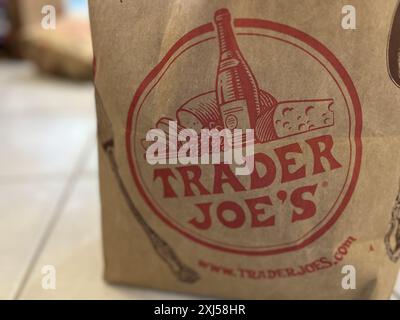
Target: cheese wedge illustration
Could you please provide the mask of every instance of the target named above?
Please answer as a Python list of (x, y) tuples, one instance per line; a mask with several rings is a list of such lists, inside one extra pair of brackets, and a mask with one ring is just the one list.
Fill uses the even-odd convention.
[(279, 138), (283, 138), (289, 136), (327, 127), (334, 125), (333, 99), (323, 99), (319, 100), (310, 100), (288, 101), (278, 103), (278, 104), (274, 112), (273, 119), (275, 130)]

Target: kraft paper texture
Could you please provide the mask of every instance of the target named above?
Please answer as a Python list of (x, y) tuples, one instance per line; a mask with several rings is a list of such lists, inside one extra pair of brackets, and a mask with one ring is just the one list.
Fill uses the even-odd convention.
[[(398, 191), (400, 175), (400, 90), (398, 86), (397, 41), (389, 41), (398, 4), (395, 0), (353, 0), (351, 4), (356, 10), (356, 29), (342, 28), (343, 8), (348, 1), (219, 0), (215, 1), (159, 0), (143, 1), (91, 0), (89, 4), (95, 61), (95, 79), (98, 126), (102, 220), (106, 280), (112, 283), (125, 284), (212, 296), (265, 299), (386, 299), (390, 296), (399, 268), (398, 260), (400, 244)], [(145, 157), (148, 144), (145, 133), (154, 128), (163, 128), (170, 121), (178, 121), (179, 128), (250, 126), (255, 129), (256, 176), (235, 176), (234, 165), (192, 164), (149, 164)], [(353, 266), (356, 273), (356, 288), (346, 290), (343, 285), (347, 265)], [(222, 54), (229, 47), (236, 49)]]

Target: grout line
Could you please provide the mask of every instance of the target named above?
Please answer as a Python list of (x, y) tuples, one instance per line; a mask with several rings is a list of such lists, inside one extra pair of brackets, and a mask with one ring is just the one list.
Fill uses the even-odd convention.
[(83, 173), (86, 163), (90, 156), (92, 150), (93, 138), (92, 134), (89, 134), (89, 136), (84, 144), (83, 148), (79, 155), (76, 163), (71, 173), (66, 182), (64, 187), (47, 224), (44, 229), (36, 247), (31, 257), (27, 267), (17, 288), (12, 296), (12, 299), (16, 300), (20, 299), (22, 293), (36, 264), (44, 249), (48, 239), (55, 227), (62, 213), (64, 208), (70, 197), (72, 192), (78, 181), (79, 176)]

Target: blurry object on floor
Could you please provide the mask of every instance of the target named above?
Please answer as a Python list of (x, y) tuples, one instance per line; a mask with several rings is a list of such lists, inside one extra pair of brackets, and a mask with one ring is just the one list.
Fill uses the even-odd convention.
[(6, 3), (10, 25), (12, 26), (7, 41), (7, 48), (12, 55), (19, 57), (23, 54), (23, 45), (21, 41), (24, 31), (32, 26), (40, 27), (43, 17), (42, 10), (43, 6), (51, 5), (56, 9), (57, 17), (61, 15), (63, 11), (63, 0), (0, 0), (1, 1)]
[[(59, 0), (37, 0), (33, 1), (21, 0), (15, 0), (11, 1), (7, 1), (11, 27), (10, 40), (8, 46), (15, 55), (32, 60), (39, 68), (43, 72), (64, 76), (75, 79), (90, 79), (92, 74), (92, 51), (89, 25), (87, 11), (87, 2), (84, 0), (65, 1)], [(43, 7), (50, 5), (55, 8), (55, 28), (45, 28), (41, 25), (43, 19), (48, 22), (48, 16), (49, 12), (45, 10), (42, 12)]]
[(38, 26), (33, 26), (25, 30), (23, 36), (24, 56), (34, 61), (42, 71), (49, 73), (70, 77), (76, 79), (90, 79), (92, 74), (92, 50), (90, 34), (90, 27), (87, 19), (66, 16), (58, 19), (56, 30), (46, 30)]

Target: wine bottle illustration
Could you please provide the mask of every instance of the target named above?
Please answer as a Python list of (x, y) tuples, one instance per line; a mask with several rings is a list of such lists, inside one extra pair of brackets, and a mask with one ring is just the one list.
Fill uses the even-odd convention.
[(259, 86), (249, 66), (239, 48), (232, 26), (230, 13), (226, 8), (215, 11), (215, 21), (217, 29), (220, 53), (216, 83), (216, 94), (218, 103), (225, 128), (231, 129), (248, 129), (256, 127), (256, 121), (257, 117), (260, 113), (260, 105)]
[[(181, 128), (189, 128), (198, 133), (203, 129), (231, 129), (254, 129), (254, 144), (262, 144), (313, 131), (334, 126), (334, 116), (333, 107), (334, 101), (331, 97), (314, 99), (278, 100), (271, 92), (273, 86), (265, 81), (269, 66), (265, 65), (265, 69), (259, 67), (264, 64), (258, 64), (258, 72), (263, 72), (263, 80), (259, 83), (254, 74), (240, 47), (234, 29), (235, 23), (228, 9), (223, 7), (214, 13), (214, 23), (217, 40), (216, 44), (219, 50), (216, 56), (218, 60), (214, 83), (214, 90), (199, 93), (177, 106), (174, 117), (169, 116), (170, 119), (175, 118)], [(257, 38), (252, 41), (259, 41)]]

